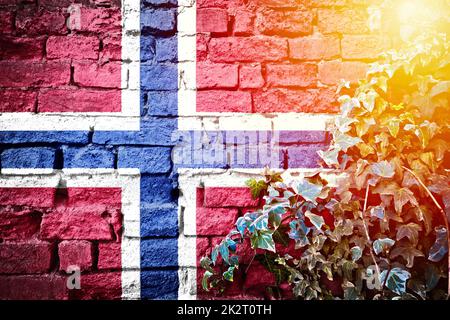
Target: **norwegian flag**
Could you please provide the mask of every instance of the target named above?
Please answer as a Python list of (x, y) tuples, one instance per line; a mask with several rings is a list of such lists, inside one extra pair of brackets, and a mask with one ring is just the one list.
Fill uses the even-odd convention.
[[(326, 109), (331, 98), (322, 88), (304, 89), (314, 83), (309, 66), (280, 67), (276, 62), (287, 55), (285, 41), (248, 33), (243, 23), (231, 38), (229, 34), (229, 12), (236, 1), (121, 0), (65, 1), (39, 0), (36, 5), (18, 7), (6, 0), (0, 0), (1, 31), (0, 68), (0, 140), (1, 144), (0, 214), (0, 299), (152, 299), (203, 298), (196, 287), (201, 273), (197, 272), (198, 259), (231, 227), (238, 216), (258, 205), (245, 185), (246, 178), (257, 176), (265, 166), (277, 169), (300, 169), (316, 167), (319, 159), (316, 152), (326, 144), (326, 124), (330, 117), (320, 113)], [(273, 280), (259, 277), (236, 283), (235, 294), (248, 287), (245, 298), (258, 298), (258, 290)], [(74, 265), (80, 272), (80, 288), (70, 288)], [(298, 71), (302, 80), (283, 80), (286, 75), (292, 79)]]

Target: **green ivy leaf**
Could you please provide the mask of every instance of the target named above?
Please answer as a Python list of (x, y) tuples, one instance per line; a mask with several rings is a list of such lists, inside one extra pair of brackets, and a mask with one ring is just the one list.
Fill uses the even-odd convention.
[(275, 247), (275, 243), (272, 236), (272, 232), (268, 231), (258, 231), (252, 236), (251, 240), (252, 248), (255, 249), (260, 248), (258, 249), (263, 249), (268, 250), (274, 252), (276, 252)]
[(384, 208), (380, 206), (376, 206), (376, 207), (371, 208), (370, 213), (371, 217), (373, 217), (383, 220), (385, 216), (385, 212)]
[(256, 199), (266, 190), (267, 190), (267, 185), (265, 181), (264, 180), (260, 180), (258, 181), (255, 179), (251, 179), (247, 181), (246, 180), (246, 185), (250, 187), (251, 193), (253, 198)]
[(320, 150), (318, 152), (319, 155), (324, 161), (328, 166), (332, 166), (339, 165), (338, 157), (340, 150), (336, 148), (332, 148), (332, 149), (326, 151)]
[(226, 270), (223, 274), (223, 278), (228, 281), (233, 282), (233, 276), (235, 268), (235, 266), (230, 266), (227, 271)]
[(395, 208), (396, 212), (401, 213), (402, 211), (403, 206), (407, 204), (407, 203), (411, 203), (414, 206), (418, 206), (418, 203), (415, 197), (413, 192), (407, 188), (400, 188), (395, 191), (393, 197), (394, 195), (394, 200)]
[(404, 258), (407, 262), (407, 266), (408, 268), (412, 268), (414, 264), (414, 258), (417, 257), (424, 257), (424, 254), (419, 250), (411, 246), (398, 246), (392, 250), (390, 255), (391, 259), (394, 259), (400, 256)]
[(209, 286), (208, 281), (211, 276), (213, 276), (213, 273), (209, 271), (205, 271), (205, 272), (202, 279), (202, 286), (204, 290), (208, 292), (209, 290)]
[(407, 237), (414, 246), (418, 243), (419, 235), (419, 231), (423, 230), (422, 229), (420, 225), (413, 223), (409, 223), (406, 225), (402, 225), (398, 227), (397, 232), (396, 238), (397, 240), (398, 241), (406, 237)]
[(390, 270), (388, 275), (388, 270), (382, 271), (380, 277), (380, 283), (384, 283), (386, 278), (385, 286), (393, 292), (399, 295), (405, 294), (406, 290), (406, 284), (411, 275), (409, 272), (398, 267), (395, 267)]
[(350, 251), (352, 256), (352, 260), (355, 262), (359, 260), (362, 256), (362, 250), (359, 246), (355, 246), (350, 249)]
[(303, 179), (302, 181), (297, 184), (297, 193), (302, 196), (305, 200), (310, 201), (316, 204), (316, 200), (321, 193), (322, 193), (323, 187), (322, 185), (315, 184), (310, 182), (306, 179)]
[(425, 268), (425, 281), (426, 291), (429, 292), (433, 290), (437, 285), (441, 277), (441, 274), (438, 268), (433, 264), (427, 264)]
[(321, 228), (325, 223), (324, 218), (321, 216), (314, 214), (309, 211), (308, 210), (305, 214), (305, 215), (310, 221), (313, 224), (316, 229), (322, 232)]
[(373, 242), (373, 247), (375, 254), (379, 254), (386, 251), (390, 248), (395, 244), (395, 240), (393, 240), (389, 238), (385, 238), (381, 239), (378, 239)]
[(389, 161), (384, 160), (384, 161), (378, 163), (372, 164), (371, 168), (372, 172), (378, 176), (385, 178), (392, 178), (395, 174), (395, 169), (393, 165), (388, 162)]
[(428, 258), (429, 260), (434, 262), (438, 262), (447, 254), (448, 250), (448, 248), (447, 231), (445, 227), (437, 227), (435, 228), (436, 238), (435, 242), (430, 249)]
[(353, 137), (344, 133), (336, 132), (334, 135), (334, 142), (337, 147), (339, 147), (342, 151), (347, 152), (348, 148), (352, 147), (363, 141), (358, 137)]

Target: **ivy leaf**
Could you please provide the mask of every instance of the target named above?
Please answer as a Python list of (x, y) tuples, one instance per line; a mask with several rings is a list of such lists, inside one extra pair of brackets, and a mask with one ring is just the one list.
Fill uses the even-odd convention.
[(355, 263), (358, 260), (362, 257), (362, 251), (360, 247), (359, 246), (355, 246), (350, 249), (350, 250), (352, 257), (352, 259)]
[(448, 247), (447, 232), (446, 228), (441, 226), (442, 227), (436, 227), (435, 230), (436, 234), (436, 238), (435, 242), (430, 249), (429, 255), (428, 258), (429, 260), (434, 262), (438, 262), (445, 256), (448, 251)]
[(310, 230), (310, 228), (309, 228), (305, 225), (303, 220), (294, 220), (289, 223), (290, 228), (289, 237), (290, 238), (296, 241), (296, 248), (300, 248), (305, 246), (309, 244), (309, 240), (307, 236)]
[[(406, 284), (411, 275), (409, 272), (398, 267), (395, 267), (390, 270), (388, 275), (388, 270), (382, 271), (380, 277), (380, 282), (383, 283), (385, 282), (386, 287), (396, 294), (401, 295), (406, 292)], [(386, 278), (386, 283), (385, 281)]]
[(219, 251), (217, 244), (212, 251), (211, 256), (212, 263), (215, 264), (217, 260), (218, 254), (218, 249)]
[(267, 185), (265, 181), (264, 180), (260, 180), (258, 181), (255, 179), (251, 179), (247, 181), (246, 180), (246, 185), (250, 187), (252, 196), (255, 199), (259, 197), (267, 188)]
[(340, 150), (336, 148), (332, 148), (331, 150), (323, 151), (324, 150), (319, 150), (318, 153), (319, 155), (324, 161), (328, 166), (332, 166), (337, 165), (339, 164), (338, 157)]
[(395, 244), (395, 240), (393, 240), (389, 238), (385, 238), (381, 239), (378, 239), (373, 242), (373, 247), (375, 254), (379, 254), (386, 251), (390, 248)]
[(317, 198), (321, 193), (323, 189), (323, 186), (321, 185), (314, 184), (305, 179), (302, 180), (302, 181), (297, 184), (297, 193), (302, 196), (305, 200), (315, 203)]
[(371, 208), (370, 213), (371, 217), (374, 217), (380, 219), (384, 219), (385, 215), (385, 210), (384, 208), (380, 206), (376, 206), (376, 207)]
[(200, 261), (200, 266), (204, 269), (211, 272), (212, 273), (214, 272), (211, 266), (212, 264), (212, 262), (210, 258), (206, 256), (204, 257), (202, 257)]
[(205, 271), (205, 272), (202, 279), (202, 286), (204, 290), (208, 292), (209, 290), (209, 286), (208, 282), (209, 278), (213, 275), (213, 273), (209, 271)]
[(420, 225), (414, 223), (410, 223), (406, 225), (402, 225), (398, 227), (397, 232), (396, 238), (397, 240), (398, 241), (406, 237), (407, 237), (414, 246), (418, 243), (419, 235), (419, 231), (423, 230), (422, 229)]
[(318, 230), (322, 232), (321, 228), (325, 223), (324, 218), (321, 216), (314, 214), (309, 211), (308, 210), (305, 214), (305, 215), (316, 228)]
[(441, 277), (441, 273), (440, 273), (438, 268), (433, 264), (427, 264), (425, 268), (425, 279), (426, 291), (429, 292), (434, 289), (437, 285)]
[(399, 188), (401, 189), (397, 189), (394, 193), (394, 197), (395, 209), (397, 213), (401, 213), (404, 205), (410, 202), (413, 206), (418, 206), (418, 203), (412, 191), (407, 188)]
[(356, 145), (363, 141), (358, 137), (353, 137), (344, 133), (336, 132), (334, 135), (334, 141), (335, 145), (345, 152), (347, 152), (348, 148), (349, 148)]
[(230, 264), (229, 257), (229, 250), (228, 246), (226, 242), (222, 242), (219, 246), (219, 250), (220, 254), (221, 255), (223, 260), (228, 264)]
[(246, 220), (245, 217), (239, 217), (236, 222), (236, 227), (239, 232), (242, 235), (240, 236), (244, 236), (245, 231), (248, 225)]
[(230, 266), (227, 271), (226, 270), (223, 274), (223, 278), (228, 281), (233, 282), (233, 276), (235, 268), (235, 266)]
[(388, 162), (389, 161), (384, 160), (384, 161), (378, 163), (372, 164), (371, 168), (372, 172), (373, 173), (381, 177), (386, 178), (391, 178), (393, 177), (395, 173), (395, 169), (393, 165)]
[(378, 95), (374, 90), (370, 90), (369, 92), (365, 93), (361, 93), (358, 98), (362, 103), (364, 107), (367, 111), (371, 112), (374, 110), (375, 104), (375, 100)]
[(340, 103), (341, 107), (341, 112), (343, 116), (348, 116), (354, 108), (356, 108), (360, 106), (360, 104), (359, 100), (355, 98), (351, 98), (351, 97), (347, 95), (343, 95), (338, 98), (338, 102)]
[(252, 224), (256, 229), (257, 230), (268, 230), (268, 216), (267, 214), (263, 214), (256, 219), (254, 221)]
[(409, 246), (399, 246), (395, 248), (391, 252), (390, 256), (393, 260), (394, 259), (400, 256), (404, 258), (407, 262), (407, 266), (408, 268), (412, 268), (414, 264), (414, 258), (417, 257), (424, 257), (424, 254), (419, 250), (413, 247)]
[(356, 119), (345, 117), (339, 116), (341, 117), (336, 117), (335, 122), (336, 127), (340, 132), (345, 133), (351, 130), (351, 129), (350, 125), (355, 122), (356, 122)]
[(433, 86), (429, 93), (432, 98), (441, 94), (445, 94), (449, 92), (450, 88), (450, 81), (440, 81), (440, 82)]
[(275, 247), (275, 243), (273, 239), (272, 234), (270, 231), (260, 231), (255, 233), (251, 239), (251, 244), (253, 249), (258, 249), (256, 248), (268, 250), (274, 252), (276, 252)]

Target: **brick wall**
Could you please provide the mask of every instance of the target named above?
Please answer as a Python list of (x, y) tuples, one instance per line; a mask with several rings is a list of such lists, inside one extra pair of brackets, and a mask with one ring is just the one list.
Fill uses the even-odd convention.
[[(187, 288), (184, 297), (197, 297), (197, 260), (213, 244), (217, 242), (236, 217), (255, 205), (240, 182), (235, 186), (222, 186), (215, 172), (202, 175), (217, 182), (205, 188), (202, 181), (177, 172), (178, 166), (171, 157), (176, 143), (172, 138), (182, 120), (190, 122), (193, 116), (178, 116), (179, 110), (189, 103), (177, 98), (180, 88), (196, 89), (194, 112), (202, 113), (200, 128), (209, 128), (210, 137), (222, 132), (215, 127), (228, 120), (217, 115), (223, 112), (259, 115), (253, 122), (269, 131), (277, 129), (283, 112), (303, 112), (320, 115), (336, 113), (335, 88), (341, 77), (356, 83), (379, 51), (390, 46), (390, 40), (380, 33), (370, 33), (366, 26), (366, 6), (375, 1), (353, 0), (308, 1), (288, 0), (197, 0), (193, 22), (187, 25), (198, 27), (193, 33), (179, 32), (181, 14), (192, 9), (192, 2), (172, 0), (141, 0), (140, 21), (124, 18), (119, 0), (0, 0), (0, 119), (0, 184), (8, 180), (11, 170), (22, 169), (18, 181), (32, 179), (31, 170), (38, 168), (55, 170), (57, 180), (51, 190), (35, 189), (32, 195), (20, 188), (0, 188), (0, 298), (115, 299), (123, 296), (124, 264), (118, 258), (124, 247), (124, 220), (114, 187), (100, 194), (86, 187), (79, 190), (66, 187), (67, 181), (58, 176), (60, 170), (99, 168), (111, 170), (139, 168), (140, 188), (137, 235), (132, 238), (140, 243), (139, 265), (130, 269), (139, 271), (140, 298), (159, 299), (176, 299), (182, 287)], [(280, 145), (275, 150), (282, 155), (274, 167), (309, 168), (318, 166), (317, 150), (325, 147), (328, 135), (322, 130), (308, 131), (312, 124), (306, 121), (294, 125), (294, 131), (281, 133)], [(262, 276), (262, 272), (237, 280), (230, 297), (243, 293), (247, 298), (262, 298), (261, 289), (274, 281), (271, 277)], [(67, 268), (71, 263), (82, 267), (82, 290), (73, 292), (66, 289)], [(194, 61), (178, 61), (181, 43), (194, 37)], [(248, 165), (230, 161), (226, 160), (213, 164), (196, 163), (191, 167), (215, 167), (228, 174), (230, 168), (240, 168)], [(110, 115), (106, 122), (107, 132), (93, 113), (121, 113), (132, 104), (139, 111), (130, 115)], [(185, 63), (195, 63), (189, 74), (196, 74), (195, 88), (188, 87), (189, 73), (178, 73)], [(138, 38), (140, 53), (136, 60), (132, 44), (126, 52), (123, 45)], [(138, 92), (141, 101), (124, 100), (124, 92)], [(140, 78), (130, 68), (134, 62), (139, 62)], [(126, 126), (137, 118), (138, 126), (132, 130)], [(87, 212), (87, 202), (101, 205)], [(183, 216), (191, 207), (195, 208), (193, 217)], [(178, 189), (182, 178), (189, 182)], [(237, 143), (224, 139), (224, 146)], [(261, 271), (261, 265), (255, 264), (251, 267)], [(12, 117), (10, 122), (1, 121), (4, 117)], [(56, 125), (46, 127), (47, 119)], [(45, 130), (29, 129), (43, 125)], [(284, 158), (283, 151), (288, 149), (290, 154)], [(21, 119), (39, 119), (28, 123)], [(245, 125), (234, 130), (249, 129)], [(79, 111), (83, 116), (72, 116)]]

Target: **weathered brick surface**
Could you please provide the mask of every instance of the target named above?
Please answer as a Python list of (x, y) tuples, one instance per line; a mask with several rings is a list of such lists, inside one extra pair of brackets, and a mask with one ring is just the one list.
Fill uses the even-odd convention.
[[(362, 62), (376, 59), (379, 53), (389, 48), (391, 40), (378, 34), (369, 32), (368, 25), (367, 2), (344, 0), (320, 1), (285, 1), (275, 0), (253, 1), (204, 1), (197, 3), (198, 26), (197, 47), (197, 88), (202, 90), (197, 96), (197, 111), (269, 113), (298, 112), (336, 113), (336, 106), (330, 98), (329, 92), (335, 90), (335, 85), (342, 79), (348, 80), (354, 83), (365, 75), (366, 67)], [(225, 99), (232, 100), (231, 106), (222, 102)], [(244, 92), (250, 92), (252, 97), (250, 101)], [(238, 66), (238, 83), (234, 72)], [(291, 90), (276, 90), (272, 88), (283, 88)], [(227, 89), (226, 93), (216, 89)]]
[(81, 271), (85, 271), (92, 267), (93, 261), (93, 245), (91, 242), (82, 240), (78, 241), (62, 241), (58, 246), (58, 253), (60, 262), (59, 269), (65, 271), (69, 270), (69, 267), (74, 266), (79, 267)]
[[(0, 299), (116, 299), (121, 296), (121, 282), (120, 273), (104, 273), (103, 269), (121, 269), (121, 235), (122, 221), (120, 212), (121, 204), (121, 189), (115, 188), (0, 188)], [(82, 290), (68, 290), (66, 282), (74, 267), (79, 268), (82, 272), (81, 282)], [(63, 212), (60, 207), (66, 208)]]

